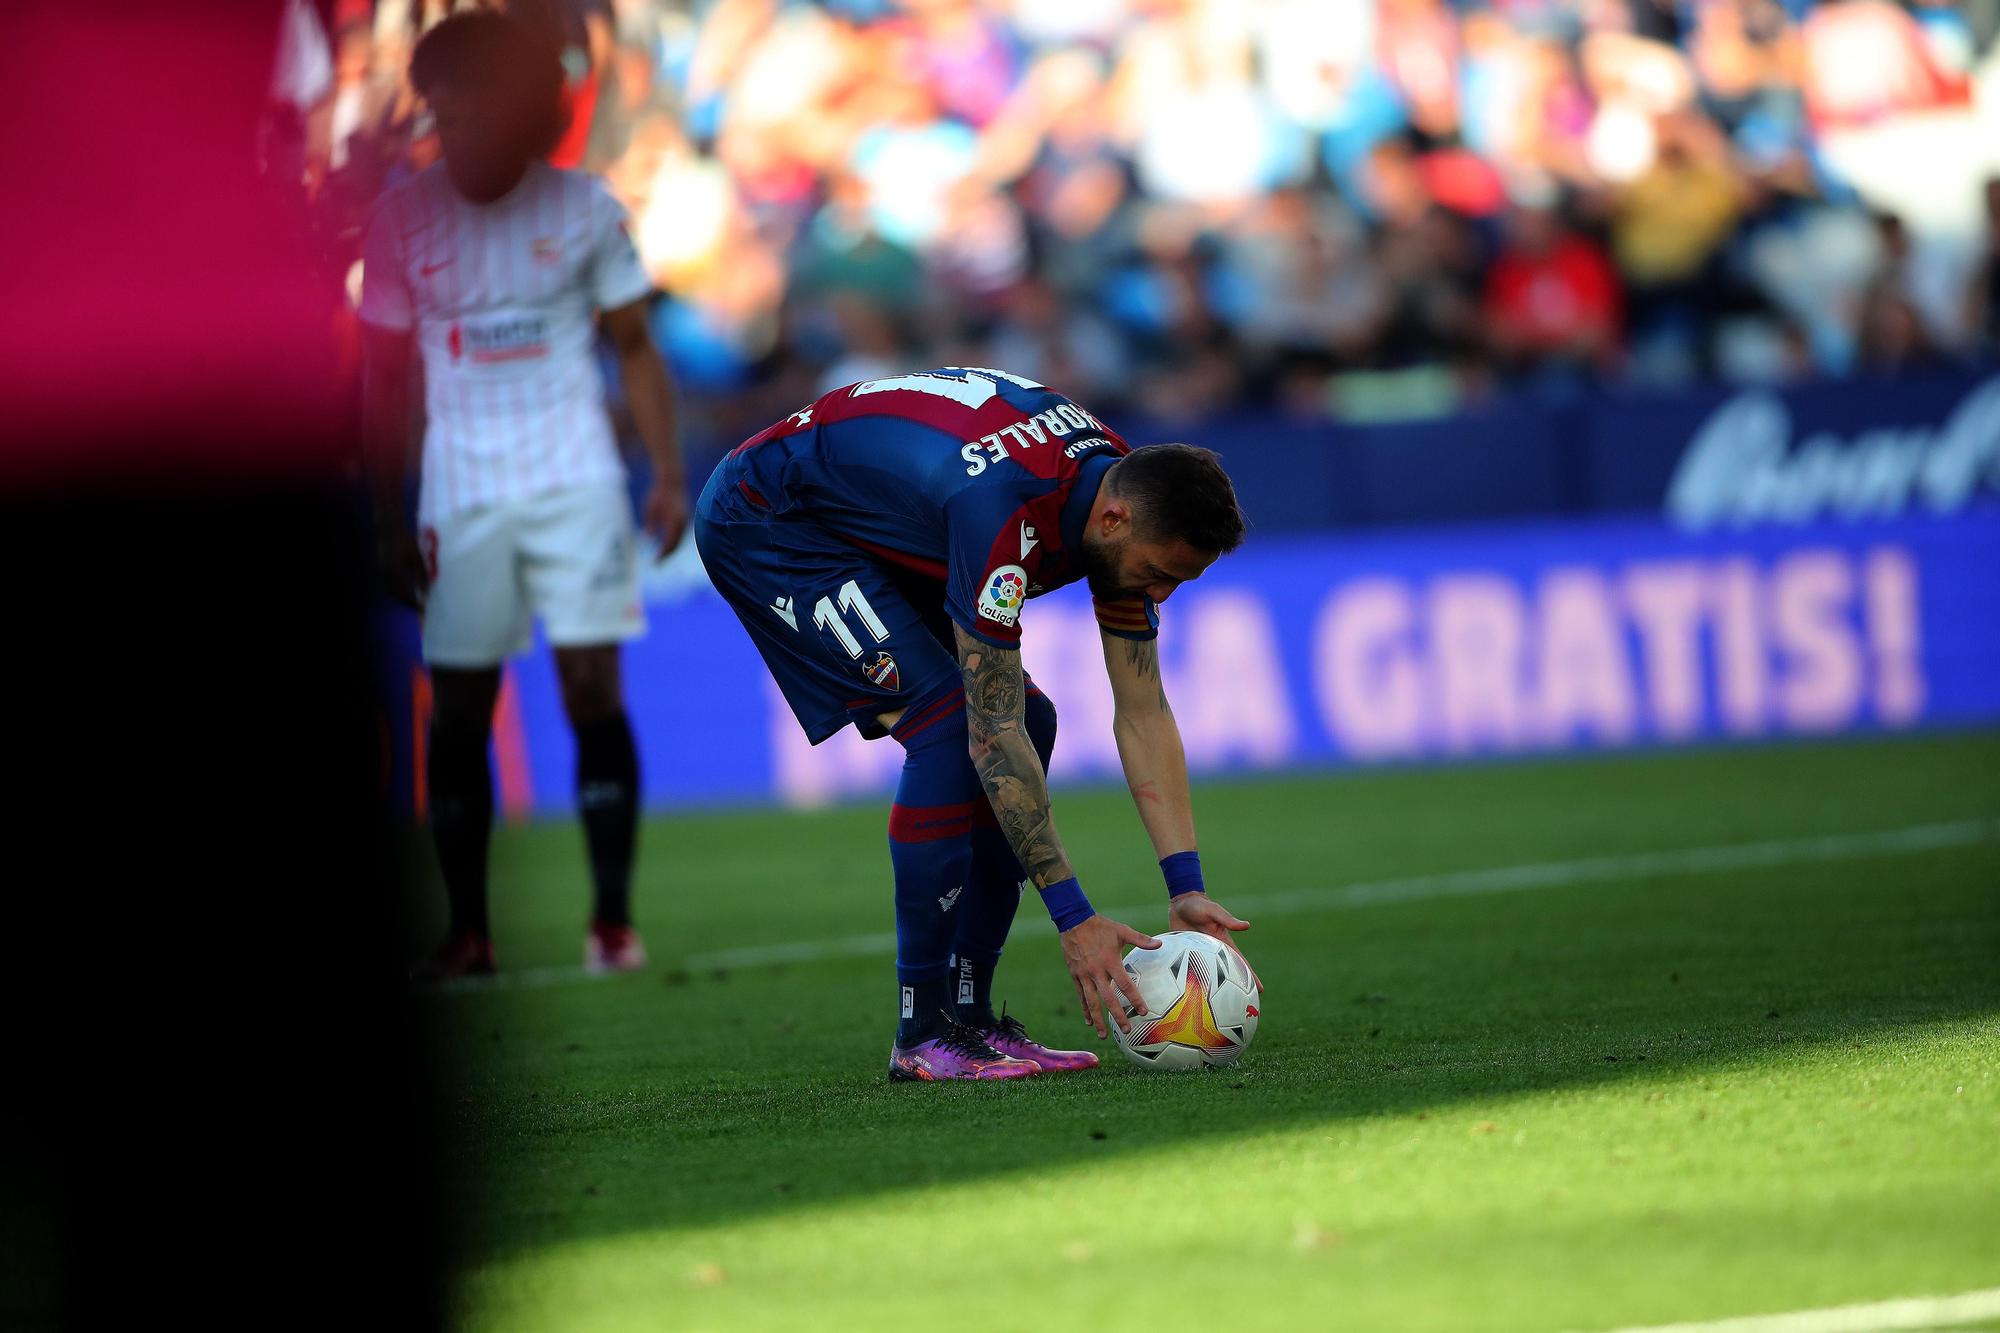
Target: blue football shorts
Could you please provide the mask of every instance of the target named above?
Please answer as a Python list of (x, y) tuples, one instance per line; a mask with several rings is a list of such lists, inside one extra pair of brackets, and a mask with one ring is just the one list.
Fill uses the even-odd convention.
[(902, 710), (956, 687), (960, 679), (951, 622), (942, 605), (942, 588), (874, 557), (820, 526), (795, 514), (773, 515), (740, 490), (725, 467), (712, 476), (695, 509), (694, 536), (709, 578), (740, 619), (810, 741), (816, 745), (852, 722), (868, 738), (884, 735), (876, 715)]

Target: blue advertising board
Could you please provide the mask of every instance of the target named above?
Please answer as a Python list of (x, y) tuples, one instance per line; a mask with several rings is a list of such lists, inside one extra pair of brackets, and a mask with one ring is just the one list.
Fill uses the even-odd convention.
[[(1688, 529), (1659, 517), (1473, 524), (1431, 530), (1259, 537), (1162, 608), (1162, 668), (1195, 772), (1216, 774), (2000, 723), (2000, 505), (1974, 502), (1947, 514)], [(894, 741), (862, 742), (850, 729), (817, 748), (807, 745), (733, 615), (707, 585), (690, 549), (656, 573), (649, 597), (652, 633), (626, 653), (627, 692), (644, 759), (646, 799), (655, 809), (770, 801), (805, 806), (891, 788), (902, 756)], [(1099, 644), (1087, 594), (1073, 587), (1034, 601), (1025, 614), (1024, 660), (1063, 715), (1053, 774), (1060, 782), (1112, 779), (1119, 773)], [(502, 800), (514, 815), (570, 808), (573, 753), (546, 647), (512, 665), (495, 740)], [(398, 784), (407, 796), (425, 707), (411, 620), (394, 626)]]
[(1954, 512), (1975, 500), (2000, 498), (2000, 375), (1958, 371), (1887, 379), (1860, 379), (1772, 388), (1591, 392), (1553, 401), (1518, 392), (1437, 420), (1343, 425), (1234, 414), (1192, 426), (1121, 420), (1116, 424), (1136, 443), (1181, 437), (1222, 451), (1245, 506), (1262, 533), (1414, 525), (1566, 514), (1662, 513), (1690, 528), (1769, 521)]

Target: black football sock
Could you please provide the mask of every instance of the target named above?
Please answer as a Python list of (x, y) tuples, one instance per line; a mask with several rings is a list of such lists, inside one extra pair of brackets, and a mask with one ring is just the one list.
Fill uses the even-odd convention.
[(635, 743), (627, 715), (621, 711), (612, 716), (583, 723), (576, 728), (577, 748), (576, 788), (579, 813), (584, 829), (595, 889), (595, 920), (609, 926), (631, 923), (630, 888), (636, 845), (639, 792), (639, 769)]
[(429, 818), (448, 897), (452, 934), (490, 935), (487, 896), (487, 871), (493, 804), (487, 735), (481, 733), (431, 728), (427, 781)]

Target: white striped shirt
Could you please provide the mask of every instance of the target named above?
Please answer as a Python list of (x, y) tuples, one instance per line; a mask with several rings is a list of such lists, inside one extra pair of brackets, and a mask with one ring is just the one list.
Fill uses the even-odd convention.
[(621, 481), (624, 474), (605, 404), (605, 388), (594, 352), (594, 312), (638, 301), (651, 287), (626, 228), (625, 210), (595, 178), (536, 162), (512, 192), (490, 204), (475, 204), (457, 193), (441, 162), (383, 195), (365, 237), (361, 319), (389, 329), (415, 329), (425, 374), (427, 415), (419, 506), (422, 522), (433, 523), (458, 513), (578, 486)]

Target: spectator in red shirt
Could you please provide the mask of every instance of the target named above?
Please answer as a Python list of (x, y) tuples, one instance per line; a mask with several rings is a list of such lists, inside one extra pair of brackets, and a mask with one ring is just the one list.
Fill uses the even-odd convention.
[(1509, 216), (1507, 241), (1488, 272), (1482, 308), (1495, 351), (1511, 369), (1530, 370), (1549, 365), (1600, 368), (1609, 366), (1617, 354), (1623, 301), (1617, 277), (1609, 258), (1597, 244), (1567, 228), (1551, 207), (1521, 207)]

